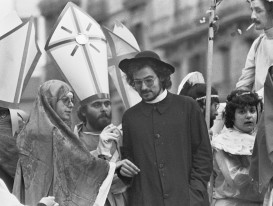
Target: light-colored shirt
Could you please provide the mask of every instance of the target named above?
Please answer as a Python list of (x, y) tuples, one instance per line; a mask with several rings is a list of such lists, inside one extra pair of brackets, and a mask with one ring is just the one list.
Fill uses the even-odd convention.
[(273, 28), (264, 31), (264, 33), (259, 36), (253, 43), (248, 53), (246, 61), (245, 66), (242, 71), (242, 74), (237, 84), (236, 83), (236, 88), (245, 87), (249, 88), (251, 90), (258, 91), (263, 88), (267, 72), (270, 66), (273, 65)]
[(151, 101), (147, 101), (146, 103), (152, 104), (157, 103), (161, 101), (166, 98), (167, 94), (167, 90), (165, 89), (161, 94), (156, 97), (157, 98)]

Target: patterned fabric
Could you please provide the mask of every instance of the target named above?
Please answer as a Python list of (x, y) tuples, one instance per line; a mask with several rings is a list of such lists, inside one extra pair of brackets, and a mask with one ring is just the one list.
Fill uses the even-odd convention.
[(72, 90), (66, 83), (56, 80), (52, 80), (44, 83), (40, 88), (33, 108), (30, 114), (29, 121), (18, 136), (17, 143), (20, 150), (20, 155), (17, 167), (13, 192), (22, 203), (29, 205), (36, 205), (41, 198), (48, 195), (55, 196), (56, 201), (62, 206), (93, 205), (96, 199), (100, 186), (108, 174), (109, 165), (106, 161), (96, 158), (90, 154), (64, 121), (62, 121), (55, 111), (57, 101), (64, 95)]
[(217, 150), (222, 150), (230, 154), (237, 155), (251, 155), (253, 151), (254, 141), (255, 141), (256, 131), (251, 134), (244, 133), (239, 131), (235, 129), (225, 128), (219, 135), (215, 135), (212, 140), (212, 147)]
[[(128, 198), (126, 192), (128, 186), (115, 174), (113, 178), (113, 182), (112, 182), (110, 190), (108, 194), (107, 200), (107, 204), (104, 205), (107, 206), (125, 206)], [(74, 132), (84, 144), (89, 151), (94, 155), (96, 154), (96, 149), (98, 145), (99, 139), (99, 134), (95, 135), (93, 133), (89, 132), (82, 132), (84, 131), (88, 131), (83, 123), (79, 123), (81, 124), (76, 125), (74, 129)], [(120, 161), (120, 157), (119, 150), (118, 151), (119, 144), (114, 143), (111, 149), (111, 153), (112, 157), (109, 161), (111, 162), (115, 162)], [(123, 138), (119, 138), (120, 141)]]
[(7, 136), (11, 137), (12, 136), (12, 132), (11, 117), (8, 109), (2, 110), (4, 109), (0, 109), (0, 131), (1, 131), (0, 135), (3, 136)]

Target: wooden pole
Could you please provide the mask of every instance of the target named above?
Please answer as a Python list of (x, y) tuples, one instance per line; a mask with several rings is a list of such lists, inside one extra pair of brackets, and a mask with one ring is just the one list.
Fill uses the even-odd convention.
[(208, 130), (210, 129), (210, 117), (211, 97), (211, 92), (212, 78), (212, 74), (213, 54), (213, 50), (214, 32), (215, 14), (216, 4), (216, 0), (211, 0), (211, 7), (209, 13), (210, 14), (209, 18), (209, 22), (208, 41), (208, 46), (207, 61), (207, 65), (206, 78), (207, 76), (206, 85), (207, 83), (206, 92), (206, 107), (205, 118)]
[[(207, 75), (206, 85), (207, 83), (206, 92), (206, 105), (205, 118), (208, 131), (210, 128), (210, 118), (211, 98), (211, 94), (212, 76), (213, 56), (213, 52), (214, 32), (215, 15), (216, 5), (216, 0), (211, 0), (211, 5), (209, 13), (209, 23), (208, 40), (208, 44), (207, 63)], [(208, 191), (210, 204), (212, 204), (213, 196), (213, 185), (214, 181), (213, 174), (212, 172), (210, 179), (208, 187)]]

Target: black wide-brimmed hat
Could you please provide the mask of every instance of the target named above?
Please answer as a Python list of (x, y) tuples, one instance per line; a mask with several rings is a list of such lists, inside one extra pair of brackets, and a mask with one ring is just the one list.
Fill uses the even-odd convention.
[(159, 55), (152, 51), (141, 51), (143, 52), (139, 52), (135, 57), (130, 59), (126, 59), (122, 60), (119, 64), (120, 69), (125, 73), (127, 72), (131, 65), (132, 65), (137, 62), (142, 61), (149, 60), (154, 62), (159, 65), (161, 65), (165, 67), (171, 71), (171, 73), (174, 73), (175, 70), (173, 66), (165, 62), (161, 61)]

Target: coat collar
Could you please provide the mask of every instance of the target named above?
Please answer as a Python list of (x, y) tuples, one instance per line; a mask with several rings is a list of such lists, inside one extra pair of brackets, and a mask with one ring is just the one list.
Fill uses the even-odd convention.
[(149, 103), (147, 103), (143, 101), (140, 103), (141, 111), (145, 114), (143, 115), (149, 116), (153, 113), (151, 112), (156, 109), (160, 114), (162, 114), (167, 110), (170, 105), (171, 102), (173, 98), (173, 94), (169, 92), (167, 92), (167, 96), (161, 101), (153, 104)]

